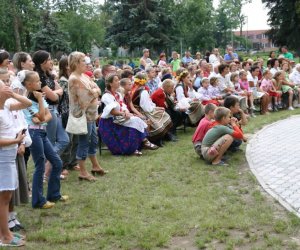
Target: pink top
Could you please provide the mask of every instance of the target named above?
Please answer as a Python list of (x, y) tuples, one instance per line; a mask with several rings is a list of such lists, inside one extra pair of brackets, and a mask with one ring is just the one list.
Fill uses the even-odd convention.
[(246, 79), (245, 81), (239, 80), (240, 86), (242, 90), (250, 91), (250, 89), (248, 81)]
[(273, 90), (273, 85), (272, 80), (264, 79), (263, 79), (261, 83), (261, 84), (260, 88), (261, 87), (263, 91), (268, 92)]
[(200, 122), (193, 136), (192, 141), (193, 143), (198, 142), (202, 142), (203, 139), (205, 135), (209, 129), (209, 126), (211, 122), (212, 121), (208, 120), (205, 116)]

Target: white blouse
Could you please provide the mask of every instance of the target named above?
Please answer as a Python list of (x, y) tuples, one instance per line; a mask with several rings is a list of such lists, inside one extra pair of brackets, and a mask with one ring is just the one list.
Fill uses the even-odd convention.
[(156, 106), (156, 105), (157, 104), (153, 103), (147, 90), (143, 90), (141, 93), (140, 98), (140, 106), (144, 112), (149, 112), (149, 113), (153, 111)]

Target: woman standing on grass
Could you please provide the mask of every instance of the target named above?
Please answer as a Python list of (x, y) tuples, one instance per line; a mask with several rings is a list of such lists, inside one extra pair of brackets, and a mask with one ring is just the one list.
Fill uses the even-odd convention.
[(86, 113), (88, 133), (85, 135), (79, 135), (78, 147), (76, 157), (79, 163), (80, 171), (79, 180), (95, 181), (97, 179), (89, 174), (86, 169), (86, 158), (89, 157), (92, 164), (92, 168), (91, 172), (93, 175), (97, 174), (101, 176), (105, 175), (106, 173), (101, 167), (96, 157), (98, 143), (98, 139), (95, 121), (98, 114), (97, 104), (98, 106), (98, 98), (101, 92), (98, 86), (84, 74), (86, 72), (85, 55), (80, 52), (72, 52), (68, 57), (70, 71), (69, 84), (69, 112), (75, 117), (81, 117), (85, 112)]
[[(51, 57), (49, 53), (43, 50), (38, 50), (33, 55), (33, 60), (35, 64), (35, 70), (39, 75), (41, 83), (41, 89), (46, 95), (45, 99), (49, 105), (49, 110), (52, 116), (52, 118), (47, 125), (47, 135), (50, 141), (54, 147), (55, 151), (60, 155), (69, 143), (69, 138), (66, 132), (62, 126), (61, 118), (58, 113), (57, 107), (60, 99), (63, 93), (63, 91), (59, 85), (55, 80), (54, 82), (54, 77), (51, 73), (53, 67), (53, 63)], [(48, 180), (51, 170), (51, 166), (48, 161), (46, 165), (45, 180)]]

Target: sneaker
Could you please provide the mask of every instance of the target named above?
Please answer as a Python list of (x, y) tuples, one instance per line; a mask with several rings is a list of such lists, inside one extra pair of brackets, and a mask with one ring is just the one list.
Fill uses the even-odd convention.
[(255, 109), (255, 106), (249, 108), (252, 109), (250, 110), (257, 111), (256, 107)]
[(62, 195), (58, 201), (65, 202), (68, 200), (69, 200), (69, 196), (65, 195)]
[(296, 107), (299, 108), (300, 108), (300, 104), (297, 104)]
[(49, 209), (54, 207), (55, 205), (55, 203), (48, 201), (40, 208), (43, 209)]
[(253, 113), (252, 113), (249, 115), (253, 118), (255, 118), (257, 116)]
[(287, 108), (289, 109), (287, 110), (293, 110), (295, 109), (291, 106)]

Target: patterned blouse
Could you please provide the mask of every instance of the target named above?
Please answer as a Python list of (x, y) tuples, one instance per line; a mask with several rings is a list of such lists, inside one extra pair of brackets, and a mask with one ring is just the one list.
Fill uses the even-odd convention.
[(71, 75), (69, 79), (69, 107), (70, 111), (74, 117), (78, 117), (82, 116), (84, 110), (85, 110), (87, 121), (95, 121), (98, 114), (97, 110), (98, 102), (98, 98), (95, 97), (93, 93), (93, 89), (100, 89), (97, 85), (87, 77), (82, 74), (80, 77), (74, 76), (76, 75)]

